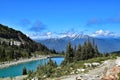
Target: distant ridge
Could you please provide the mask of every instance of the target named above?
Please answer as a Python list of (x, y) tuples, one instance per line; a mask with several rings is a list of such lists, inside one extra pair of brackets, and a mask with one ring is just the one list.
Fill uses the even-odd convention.
[(111, 38), (113, 37), (109, 38), (101, 38), (91, 37), (87, 35), (85, 35), (77, 34), (76, 36), (72, 37), (67, 36), (62, 38), (53, 38), (42, 40), (36, 40), (36, 41), (41, 43), (45, 45), (50, 49), (54, 49), (58, 51), (65, 51), (66, 47), (66, 45), (69, 43), (67, 42), (71, 42), (74, 47), (74, 45), (83, 44), (89, 37), (90, 41), (93, 41), (93, 39), (96, 45), (97, 45), (100, 52), (105, 53), (116, 51), (119, 51), (120, 49), (120, 38)]

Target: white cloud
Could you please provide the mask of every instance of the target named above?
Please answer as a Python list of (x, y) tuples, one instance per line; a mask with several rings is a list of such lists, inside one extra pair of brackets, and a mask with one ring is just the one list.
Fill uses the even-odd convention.
[(112, 33), (109, 31), (97, 30), (99, 31), (97, 31), (90, 36), (95, 36), (93, 37), (98, 36), (107, 36)]
[(33, 39), (44, 39), (55, 38), (59, 38), (68, 37), (66, 36), (71, 37), (73, 37), (77, 34), (71, 32), (59, 33), (45, 32), (47, 33), (32, 33), (34, 34), (30, 33), (26, 35), (30, 37)]
[(51, 32), (47, 32), (47, 35), (51, 35), (53, 33)]
[[(52, 32), (46, 32), (46, 33), (43, 33), (43, 32), (42, 33), (30, 33), (26, 35), (29, 36), (30, 38), (32, 38), (32, 39), (49, 39), (49, 38), (63, 38), (63, 37), (67, 37), (68, 36), (68, 37), (75, 37), (80, 35), (83, 36), (84, 34), (83, 33), (64, 32), (64, 33), (52, 33)], [(103, 38), (107, 38), (107, 37), (120, 37), (120, 34), (116, 34), (116, 33), (107, 30), (98, 30), (98, 31), (96, 31), (94, 33), (87, 36), (91, 36), (91, 37), (103, 37)], [(85, 35), (86, 35), (86, 34)]]
[(59, 38), (68, 37), (66, 36), (70, 37), (74, 37), (75, 35), (76, 34), (71, 32), (68, 32), (60, 34), (58, 33), (57, 37), (58, 36)]
[(97, 31), (90, 35), (90, 36), (95, 37), (119, 37), (120, 35), (109, 31), (107, 30), (99, 30)]
[(52, 32), (47, 32), (46, 35), (41, 36), (43, 37), (44, 36), (46, 38), (51, 38), (52, 36)]

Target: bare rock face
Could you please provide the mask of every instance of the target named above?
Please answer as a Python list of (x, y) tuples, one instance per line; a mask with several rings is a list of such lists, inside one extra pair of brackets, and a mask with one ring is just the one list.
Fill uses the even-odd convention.
[(108, 70), (109, 74), (108, 74), (102, 78), (100, 79), (103, 80), (118, 80), (119, 76), (118, 78), (118, 73), (120, 73), (120, 67), (118, 66), (113, 67), (112, 69)]

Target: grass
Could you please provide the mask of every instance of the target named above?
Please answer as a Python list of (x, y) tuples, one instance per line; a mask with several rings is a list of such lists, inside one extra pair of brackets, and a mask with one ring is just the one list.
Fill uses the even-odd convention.
[(120, 80), (120, 73), (118, 73), (118, 80)]
[[(53, 69), (52, 68), (53, 73), (50, 73), (49, 77), (44, 77), (47, 78), (56, 78), (67, 75), (71, 75), (72, 72), (74, 72), (74, 74), (86, 73), (87, 72), (91, 69), (93, 69), (93, 67), (91, 67), (85, 68), (84, 63), (90, 63), (97, 62), (101, 63), (106, 60), (111, 59), (116, 59), (116, 56), (112, 55), (110, 56), (104, 57), (106, 56), (102, 57), (92, 58), (92, 59), (81, 61), (76, 61), (69, 64), (63, 65), (60, 66)], [(43, 77), (44, 75), (41, 76), (36, 74), (40, 74), (38, 73), (41, 72), (40, 70), (35, 73), (32, 73), (35, 75), (32, 77), (39, 76), (37, 77), (42, 77), (42, 79), (44, 79)], [(76, 70), (78, 69), (85, 69), (85, 71), (84, 72), (80, 72)], [(44, 70), (43, 73), (41, 74), (46, 74), (44, 72), (45, 72)]]

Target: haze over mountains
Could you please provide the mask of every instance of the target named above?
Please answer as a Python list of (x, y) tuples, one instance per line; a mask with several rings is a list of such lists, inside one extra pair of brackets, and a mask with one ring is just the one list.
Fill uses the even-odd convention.
[(42, 40), (38, 39), (40, 40), (36, 40), (36, 41), (41, 43), (45, 45), (50, 49), (55, 49), (57, 51), (61, 51), (59, 52), (64, 51), (65, 51), (66, 47), (66, 46), (68, 43), (69, 42), (73, 43), (71, 44), (75, 46), (75, 45), (82, 44), (87, 40), (90, 39), (91, 43), (94, 39), (95, 44), (97, 45), (100, 52), (104, 53), (118, 51), (120, 50), (120, 38), (118, 37), (91, 37), (87, 35), (77, 34), (77, 35), (70, 37), (71, 36), (67, 36), (60, 38), (51, 38)]

